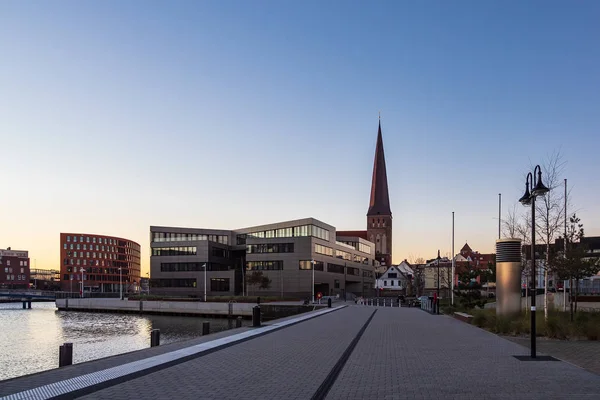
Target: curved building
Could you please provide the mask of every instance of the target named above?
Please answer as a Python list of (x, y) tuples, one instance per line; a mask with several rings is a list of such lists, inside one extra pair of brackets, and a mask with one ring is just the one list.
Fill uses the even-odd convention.
[(61, 287), (63, 291), (72, 292), (80, 292), (82, 287), (81, 281), (86, 292), (119, 292), (122, 283), (123, 293), (139, 291), (140, 278), (140, 245), (133, 241), (117, 237), (78, 233), (60, 233), (60, 243)]

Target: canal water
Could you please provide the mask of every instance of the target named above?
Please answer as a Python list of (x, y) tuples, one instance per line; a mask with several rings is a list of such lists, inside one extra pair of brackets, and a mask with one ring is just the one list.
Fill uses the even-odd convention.
[(203, 321), (210, 321), (211, 332), (228, 329), (227, 319), (211, 319), (195, 317), (95, 313), (58, 311), (53, 303), (33, 302), (31, 310), (22, 310), (22, 303), (0, 303), (0, 381), (58, 367), (59, 346), (65, 342), (73, 342), (73, 362), (78, 363), (150, 347), (150, 333), (152, 329), (161, 329), (161, 345), (195, 338), (201, 335)]

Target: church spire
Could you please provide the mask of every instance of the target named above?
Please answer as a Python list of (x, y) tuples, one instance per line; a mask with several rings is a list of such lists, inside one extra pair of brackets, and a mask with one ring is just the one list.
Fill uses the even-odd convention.
[(381, 128), (381, 123), (379, 118), (379, 124), (374, 163), (369, 207), (367, 216), (382, 215), (386, 215), (391, 216), (386, 168)]

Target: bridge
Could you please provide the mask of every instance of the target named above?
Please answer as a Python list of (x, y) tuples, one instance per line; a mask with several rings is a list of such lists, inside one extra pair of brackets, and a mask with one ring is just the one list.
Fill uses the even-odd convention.
[(7, 299), (16, 301), (19, 300), (23, 303), (23, 309), (27, 308), (31, 309), (31, 304), (33, 300), (40, 301), (55, 301), (56, 297), (55, 293), (50, 291), (28, 290), (0, 290), (0, 299)]
[[(260, 327), (244, 327), (200, 337), (189, 341), (158, 346), (134, 352), (69, 366), (0, 382), (0, 400), (33, 399), (130, 399), (142, 396), (151, 398), (256, 400), (283, 399), (343, 400), (372, 398), (385, 399), (499, 399), (598, 398), (600, 376), (569, 363), (541, 358), (537, 361), (527, 361), (514, 356), (529, 355), (529, 350), (525, 347), (445, 315), (435, 315), (417, 308), (373, 306), (352, 304), (312, 312), (274, 321)], [(76, 344), (73, 353), (78, 351)]]

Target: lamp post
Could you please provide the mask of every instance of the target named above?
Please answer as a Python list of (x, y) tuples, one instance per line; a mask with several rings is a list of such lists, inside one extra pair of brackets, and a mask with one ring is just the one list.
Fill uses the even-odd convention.
[(454, 225), (454, 210), (452, 213), (452, 274), (451, 295), (451, 303), (453, 307), (454, 305), (454, 291), (455, 283), (454, 285), (455, 279), (455, 262), (454, 241), (455, 238), (454, 235), (455, 230)]
[(440, 254), (440, 250), (438, 250), (438, 254), (436, 259), (437, 261), (437, 287), (437, 291), (436, 310), (436, 314), (439, 314), (439, 310), (440, 292), (440, 258), (441, 260)]
[(534, 169), (533, 174), (529, 172), (526, 179), (526, 189), (524, 194), (519, 200), (522, 204), (526, 206), (530, 205), (532, 214), (531, 223), (532, 223), (531, 244), (531, 263), (532, 277), (531, 322), (530, 334), (531, 344), (531, 358), (536, 358), (536, 297), (537, 293), (536, 284), (535, 244), (536, 243), (535, 232), (535, 203), (536, 197), (545, 195), (549, 190), (542, 182), (542, 174), (540, 166), (538, 164)]
[(204, 271), (204, 302), (208, 301), (207, 300), (207, 265), (205, 262), (202, 267), (203, 267)]
[(81, 298), (85, 297), (84, 296), (84, 275), (85, 269), (83, 268), (80, 269), (81, 273)]
[(313, 260), (311, 260), (312, 268), (312, 277), (311, 296), (311, 302), (314, 302), (315, 292), (314, 294), (315, 278), (315, 268), (316, 262), (313, 258)]
[(119, 270), (120, 278), (120, 299), (123, 300), (123, 296), (122, 277), (122, 267), (119, 267), (118, 270)]

